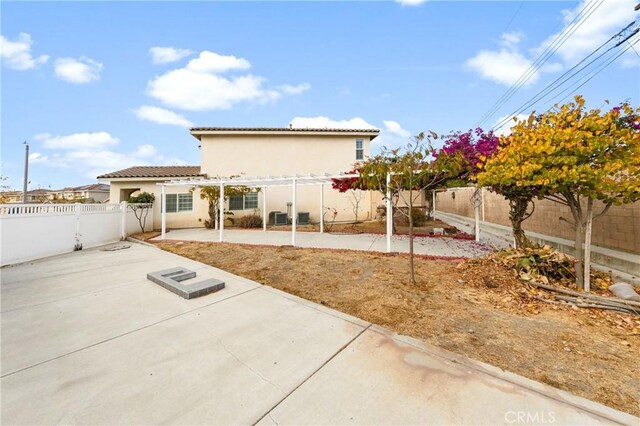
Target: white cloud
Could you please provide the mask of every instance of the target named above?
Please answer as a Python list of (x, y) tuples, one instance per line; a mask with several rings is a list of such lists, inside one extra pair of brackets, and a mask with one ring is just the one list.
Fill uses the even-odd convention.
[(429, 0), (395, 0), (395, 2), (404, 6), (418, 6), (422, 4), (427, 2)]
[(504, 47), (508, 49), (512, 49), (516, 48), (519, 43), (521, 42), (524, 37), (524, 34), (520, 32), (512, 32), (506, 33), (501, 34), (500, 39), (500, 44)]
[(279, 86), (278, 85), (278, 90), (285, 94), (292, 95), (297, 95), (309, 90), (311, 88), (310, 84), (306, 83), (300, 83), (302, 84), (295, 85), (291, 85), (287, 84)]
[(183, 49), (171, 47), (152, 47), (149, 51), (152, 58), (152, 62), (155, 64), (165, 64), (175, 62), (187, 56), (191, 55), (194, 52), (188, 49)]
[(97, 80), (100, 78), (100, 73), (103, 67), (103, 64), (89, 58), (83, 56), (78, 59), (72, 58), (57, 58), (54, 65), (55, 70), (55, 74), (59, 79), (76, 84), (82, 84)]
[(16, 70), (26, 70), (35, 68), (40, 65), (45, 63), (49, 60), (49, 55), (41, 55), (35, 58), (32, 56), (31, 49), (33, 42), (30, 35), (26, 33), (20, 33), (15, 41), (12, 41), (0, 35), (0, 57), (2, 61), (8, 68)]
[(186, 164), (182, 160), (174, 158), (168, 158), (159, 153), (156, 147), (150, 144), (144, 144), (137, 146), (129, 152), (119, 152), (113, 149), (119, 144), (119, 139), (106, 132), (102, 131), (91, 133), (79, 133), (63, 136), (52, 136), (47, 133), (36, 135), (34, 139), (43, 143), (43, 148), (53, 151), (47, 154), (35, 152), (30, 155), (30, 160), (44, 166), (67, 169), (71, 173), (76, 173), (88, 178), (94, 179), (101, 174), (137, 165), (149, 165)]
[[(620, 29), (628, 24), (633, 18), (631, 11), (638, 0), (607, 0), (601, 3), (597, 3), (590, 0), (583, 0), (572, 9), (563, 10), (564, 25), (563, 30), (566, 34), (571, 34), (556, 51), (551, 58), (557, 58), (556, 62), (548, 62), (538, 70), (532, 73), (525, 85), (533, 84), (539, 79), (540, 73), (554, 73), (573, 65), (590, 53), (609, 39)], [(532, 63), (544, 50), (554, 42), (559, 33), (552, 35), (526, 53), (519, 52), (519, 44), (524, 38), (523, 33), (514, 32), (501, 34), (499, 50), (482, 50), (476, 55), (466, 61), (466, 66), (475, 71), (483, 78), (508, 86), (516, 82)], [(621, 60), (622, 67), (632, 62), (637, 64), (633, 52), (629, 52)], [(576, 24), (571, 22), (586, 6), (586, 20), (579, 19)], [(599, 4), (598, 9), (591, 8)]]
[(152, 145), (148, 144), (144, 144), (137, 147), (136, 152), (135, 150), (134, 156), (146, 158), (147, 157), (152, 157), (156, 155), (157, 155), (157, 149)]
[(32, 163), (44, 163), (48, 161), (48, 157), (38, 152), (34, 152), (29, 155), (29, 162)]
[(151, 106), (142, 106), (134, 111), (138, 119), (149, 121), (159, 124), (173, 125), (183, 127), (193, 127), (193, 123), (183, 116), (167, 109)]
[[(482, 50), (475, 56), (466, 61), (466, 65), (477, 72), (484, 78), (505, 85), (511, 85), (516, 82), (519, 78), (530, 67), (531, 62), (520, 53), (501, 48), (499, 51)], [(526, 83), (531, 84), (538, 80), (538, 76), (536, 71)]]
[(61, 136), (56, 136), (46, 133), (36, 135), (34, 139), (42, 142), (44, 147), (50, 149), (65, 149), (69, 150), (89, 148), (90, 149), (100, 149), (117, 145), (120, 140), (106, 132), (94, 132), (92, 133), (78, 133)]
[(192, 71), (206, 73), (220, 73), (232, 70), (245, 70), (250, 68), (251, 64), (246, 59), (233, 56), (220, 55), (214, 52), (208, 51), (202, 51), (198, 58), (193, 59), (187, 64), (186, 68)]
[[(614, 34), (633, 20), (633, 9), (638, 0), (606, 0), (596, 9), (591, 9), (594, 3), (589, 0), (583, 0), (572, 9), (563, 10), (565, 30), (575, 31), (558, 50), (557, 54), (566, 64), (573, 64), (580, 60), (610, 38)], [(581, 26), (579, 21), (568, 28), (571, 22), (585, 7), (589, 3), (586, 15), (592, 10), (594, 11)], [(550, 45), (558, 34), (552, 34), (538, 48), (536, 53), (540, 52)]]
[(297, 95), (307, 90), (311, 87), (306, 83), (295, 85), (286, 84), (272, 88), (265, 88), (265, 78), (250, 74), (228, 77), (224, 77), (216, 74), (232, 70), (241, 71), (249, 68), (250, 64), (247, 60), (233, 56), (227, 56), (219, 55), (213, 52), (204, 51), (197, 58), (190, 61), (186, 67), (171, 70), (149, 81), (147, 91), (149, 95), (167, 105), (184, 110), (195, 111), (203, 111), (221, 109), (228, 109), (239, 103), (265, 103), (274, 102), (284, 95)]
[(328, 117), (322, 116), (318, 116), (316, 117), (296, 117), (291, 120), (291, 127), (296, 128), (308, 128), (323, 129), (327, 128), (336, 129), (377, 129), (374, 125), (367, 123), (364, 119), (357, 117), (352, 118), (348, 120), (333, 120)]
[[(513, 127), (520, 121), (527, 120), (529, 116), (522, 114), (517, 114), (515, 117), (515, 121), (513, 118), (508, 121), (498, 128), (494, 130), (494, 134), (498, 136), (505, 136), (510, 134)], [(506, 115), (499, 118), (494, 124), (494, 126), (499, 124), (509, 116)]]
[(412, 136), (408, 130), (402, 128), (398, 122), (391, 120), (383, 120), (383, 124), (385, 125), (385, 131), (397, 136), (404, 138), (408, 138)]

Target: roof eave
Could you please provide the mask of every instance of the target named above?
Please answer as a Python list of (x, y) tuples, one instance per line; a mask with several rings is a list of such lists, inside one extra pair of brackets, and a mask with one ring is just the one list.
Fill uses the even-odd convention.
[(201, 142), (201, 136), (208, 135), (272, 135), (295, 136), (303, 135), (326, 136), (369, 136), (371, 140), (377, 137), (380, 131), (379, 129), (289, 129), (229, 129), (207, 128), (190, 128), (190, 134)]

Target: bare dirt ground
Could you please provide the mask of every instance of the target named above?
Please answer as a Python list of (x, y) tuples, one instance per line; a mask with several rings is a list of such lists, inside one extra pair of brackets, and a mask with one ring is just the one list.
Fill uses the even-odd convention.
[(348, 251), (267, 247), (218, 243), (178, 242), (158, 242), (158, 246), (165, 250), (208, 264), (386, 327), (400, 333), (418, 338), (452, 351), (573, 393), (635, 415), (640, 415), (640, 383), (638, 376), (640, 361), (640, 317), (592, 309), (580, 309), (548, 304), (533, 299), (521, 281), (508, 268), (485, 262), (418, 259), (416, 264), (417, 284), (411, 284), (408, 278), (407, 256)]
[[(378, 234), (386, 234), (386, 222), (382, 221), (364, 221), (356, 223), (338, 223), (325, 225), (325, 232), (332, 233), (361, 234), (361, 233)], [(474, 236), (464, 233), (453, 226), (436, 219), (437, 220), (427, 220), (419, 226), (414, 226), (414, 235), (420, 235), (424, 236), (432, 234), (435, 228), (442, 228), (444, 232), (444, 236), (467, 239), (474, 239)], [(319, 232), (319, 224), (309, 224), (307, 225), (297, 225), (296, 230), (303, 232)], [(401, 224), (395, 223), (394, 234), (409, 235), (409, 226), (405, 224)], [(267, 229), (285, 231), (291, 231), (291, 225), (279, 226), (273, 226), (269, 225)], [(236, 229), (242, 229), (234, 226), (227, 226), (227, 228)]]

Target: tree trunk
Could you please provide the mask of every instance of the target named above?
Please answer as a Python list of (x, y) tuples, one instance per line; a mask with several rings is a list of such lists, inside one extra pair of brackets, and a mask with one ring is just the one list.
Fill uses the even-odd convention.
[(217, 217), (216, 210), (216, 205), (215, 201), (209, 201), (208, 208), (209, 222), (209, 226), (208, 224), (207, 228), (212, 229), (217, 229), (218, 227)]
[(524, 248), (531, 247), (531, 243), (526, 236), (525, 232), (522, 227), (522, 224), (525, 219), (526, 214), (529, 202), (528, 199), (518, 197), (513, 199), (509, 200), (510, 210), (509, 215), (512, 226), (512, 230), (515, 242), (515, 248)]
[(590, 267), (591, 245), (592, 235), (593, 213), (593, 206), (594, 202), (592, 198), (589, 198), (587, 205), (587, 213), (586, 228), (585, 239), (584, 262), (584, 290), (588, 292), (590, 291)]
[(584, 229), (582, 218), (579, 218), (575, 224), (575, 240), (576, 262), (575, 266), (576, 284), (578, 289), (584, 289), (584, 271), (583, 267), (584, 257), (583, 243)]

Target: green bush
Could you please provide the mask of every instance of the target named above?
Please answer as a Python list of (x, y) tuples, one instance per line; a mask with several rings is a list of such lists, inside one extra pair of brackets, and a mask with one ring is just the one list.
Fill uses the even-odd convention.
[(256, 214), (251, 214), (243, 216), (238, 219), (238, 226), (242, 228), (259, 228), (263, 226), (263, 221), (261, 216)]
[(140, 195), (130, 197), (128, 202), (131, 203), (139, 203), (144, 204), (153, 203), (155, 200), (155, 195), (147, 192), (143, 192), (139, 194)]

